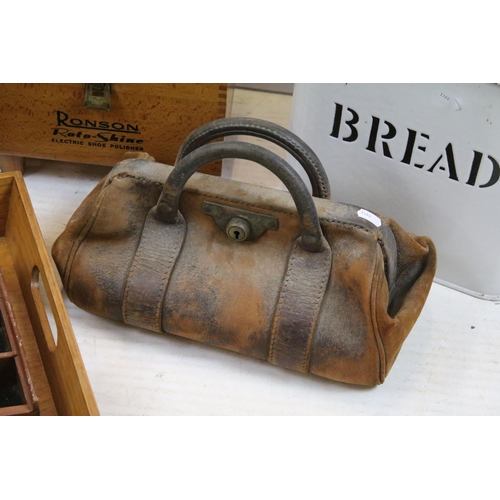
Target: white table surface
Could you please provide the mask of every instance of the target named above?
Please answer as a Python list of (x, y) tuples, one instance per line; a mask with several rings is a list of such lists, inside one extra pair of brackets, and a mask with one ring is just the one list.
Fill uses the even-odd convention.
[[(63, 295), (101, 415), (500, 415), (500, 303), (477, 299), (434, 283), (420, 318), (405, 343), (384, 385), (369, 389), (346, 385), (288, 371), (254, 359), (170, 335), (160, 335), (88, 314), (75, 306)], [(88, 193), (110, 168), (49, 161), (29, 161), (25, 173), (25, 179), (48, 250), (64, 228), (71, 215)]]

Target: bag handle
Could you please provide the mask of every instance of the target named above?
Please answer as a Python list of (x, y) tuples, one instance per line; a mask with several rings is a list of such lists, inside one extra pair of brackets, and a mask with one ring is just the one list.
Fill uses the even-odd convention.
[(278, 176), (288, 189), (296, 205), (301, 224), (301, 243), (304, 249), (313, 252), (321, 251), (325, 244), (316, 208), (312, 197), (300, 176), (287, 162), (277, 155), (266, 149), (256, 145), (235, 141), (212, 143), (199, 147), (180, 160), (171, 172), (166, 181), (154, 211), (157, 218), (165, 223), (174, 224), (177, 219), (178, 210), (181, 193), (188, 179), (199, 169), (211, 162), (226, 158), (236, 158), (249, 160), (260, 164)]
[(268, 140), (282, 147), (293, 156), (305, 170), (310, 180), (313, 196), (330, 200), (331, 192), (328, 177), (320, 160), (311, 148), (301, 139), (293, 133), (285, 128), (266, 120), (244, 117), (230, 117), (216, 120), (203, 125), (195, 130), (188, 136), (179, 149), (175, 164), (194, 150), (216, 139), (233, 135), (248, 135)]

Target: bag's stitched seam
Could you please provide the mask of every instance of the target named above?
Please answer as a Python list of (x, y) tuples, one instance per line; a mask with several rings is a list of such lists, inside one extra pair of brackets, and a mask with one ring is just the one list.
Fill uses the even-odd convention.
[(165, 291), (165, 287), (167, 280), (169, 276), (169, 271), (171, 268), (172, 259), (172, 255), (175, 249), (171, 252), (170, 258), (167, 262), (167, 267), (162, 277), (161, 282), (161, 287), (159, 287), (158, 293), (156, 299), (155, 314), (154, 319), (156, 330), (161, 332), (160, 315), (161, 308), (163, 300), (163, 292)]
[[(163, 303), (163, 299), (169, 279), (171, 269), (172, 269), (174, 260), (182, 245), (183, 236), (180, 241), (172, 250), (169, 258), (166, 264), (166, 268), (161, 279), (161, 283), (156, 300), (155, 316), (154, 316), (156, 328), (157, 331), (162, 331), (161, 324), (161, 312)], [(135, 272), (137, 268), (137, 264), (144, 253), (144, 248), (142, 244), (143, 240), (141, 238), (134, 257), (133, 263), (128, 274), (124, 303), (124, 307), (122, 309), (122, 313), (124, 317), (124, 321), (128, 323), (130, 318), (129, 309), (127, 305), (130, 292), (131, 284), (130, 286), (131, 277)], [(148, 232), (146, 230), (144, 245), (148, 244), (147, 240), (151, 239)], [(146, 228), (147, 216), (140, 234), (144, 234)]]
[[(318, 317), (319, 313), (317, 310), (315, 317), (316, 316), (313, 324), (309, 333), (308, 343), (306, 349), (304, 353), (304, 358), (302, 368), (304, 372), (309, 371), (309, 365), (310, 353), (312, 345)], [(320, 303), (325, 291), (326, 287), (326, 280), (328, 273), (329, 275), (330, 268), (324, 270), (318, 294), (317, 298), (313, 306), (313, 310), (316, 310), (316, 308)], [(331, 263), (331, 257), (330, 260)]]
[[(318, 177), (314, 178), (314, 179), (319, 181), (321, 193), (325, 196), (327, 195), (326, 189), (323, 181), (321, 172), (314, 163), (314, 161), (307, 151), (303, 149), (301, 145), (295, 142), (294, 143), (294, 147), (298, 150), (309, 160), (310, 164), (315, 171)], [(218, 127), (214, 127), (197, 136), (187, 143), (185, 149), (189, 150), (189, 147), (195, 142), (201, 139), (203, 140), (207, 135), (211, 135), (214, 131), (218, 131), (223, 130), (227, 126), (222, 126)], [(280, 136), (280, 140), (284, 143), (283, 134), (279, 131), (275, 130), (258, 125), (252, 125), (251, 129), (256, 129), (265, 132), (270, 133), (275, 133)], [(243, 130), (237, 135), (245, 135)], [(303, 168), (307, 171), (305, 167)]]
[(323, 218), (320, 217), (320, 221), (327, 222), (329, 222), (336, 225), (349, 228), (353, 228), (361, 230), (367, 233), (376, 237), (378, 236), (369, 229), (357, 224), (348, 222), (338, 221), (333, 219)]
[(384, 265), (385, 269), (388, 269), (387, 256), (387, 252), (385, 248), (385, 245), (382, 239), (378, 238), (377, 241), (377, 242), (380, 246), (382, 250), (383, 254)]
[(375, 297), (375, 316), (376, 332), (378, 341), (380, 345), (380, 355), (379, 353), (380, 359), (379, 361), (380, 365), (380, 381), (383, 382), (385, 378), (386, 372), (385, 368), (387, 356), (385, 350), (385, 346), (382, 339), (380, 331), (378, 313), (378, 309), (377, 305), (379, 302), (378, 296), (379, 298), (380, 284), (381, 280), (380, 279), (380, 273), (378, 273), (377, 282), (377, 287)]
[(71, 299), (70, 290), (71, 271), (77, 254), (82, 243), (91, 230), (101, 208), (105, 197), (104, 186), (100, 192), (96, 201), (96, 205), (85, 223), (82, 227), (71, 247), (66, 264), (64, 274), (64, 282), (68, 297)]
[(290, 259), (290, 264), (289, 264), (286, 277), (285, 277), (282, 289), (280, 293), (280, 297), (276, 309), (276, 314), (273, 322), (271, 343), (269, 353), (269, 358), (270, 362), (274, 362), (274, 347), (277, 334), (276, 333), (277, 325), (278, 325), (281, 312), (281, 306), (283, 302), (286, 292), (290, 278), (291, 273), (294, 263), (296, 253), (298, 246), (298, 242), (296, 242)]
[[(376, 236), (376, 234), (369, 229), (357, 224), (348, 222), (343, 222), (328, 218), (320, 217), (319, 220), (325, 222), (329, 222), (334, 224), (343, 226), (347, 227), (351, 227), (359, 229), (369, 234), (372, 234)], [(116, 175), (113, 179), (126, 178), (132, 178), (143, 181), (160, 186), (162, 186), (165, 184), (158, 181), (153, 181), (145, 177), (138, 176), (123, 172)], [(211, 197), (249, 206), (252, 206), (256, 208), (264, 208), (256, 204), (248, 202), (243, 202), (239, 200), (223, 196), (217, 195), (205, 195), (203, 196)], [(289, 210), (285, 210), (277, 209), (273, 208), (268, 210), (276, 211), (293, 215), (295, 212)]]
[[(348, 222), (339, 221), (323, 217), (318, 218), (323, 222), (329, 222), (333, 224), (345, 227), (358, 229), (377, 237), (377, 235), (369, 229), (357, 224)], [(207, 197), (219, 199), (230, 202), (262, 209), (265, 208), (253, 203), (245, 202), (227, 197), (218, 195), (214, 195), (202, 195)], [(114, 178), (133, 178), (139, 180), (146, 181), (159, 186), (163, 186), (164, 184), (160, 182), (151, 180), (144, 177), (141, 177), (126, 173), (120, 173)], [(268, 210), (292, 215), (296, 212), (289, 210), (285, 210), (274, 208)]]
[[(130, 290), (130, 279), (133, 272), (134, 272), (137, 265), (138, 256), (142, 251), (141, 247), (142, 239), (141, 237), (138, 242), (130, 268), (127, 274), (127, 279), (126, 288), (124, 294), (122, 309), (122, 315), (125, 322), (128, 323), (129, 314), (128, 313), (128, 298)], [(144, 232), (144, 229), (148, 219), (149, 211), (143, 222), (141, 232), (141, 236)]]
[(158, 181), (154, 181), (150, 179), (149, 178), (131, 174), (126, 172), (121, 172), (117, 174), (111, 179), (110, 180), (110, 184), (113, 180), (118, 179), (127, 178), (131, 178), (160, 186), (164, 186), (164, 183)]
[(161, 332), (162, 328), (161, 320), (164, 300), (168, 286), (170, 282), (171, 275), (171, 271), (178, 256), (184, 240), (183, 234), (179, 242), (172, 251), (169, 259), (168, 264), (167, 272), (164, 273), (162, 281), (162, 288), (160, 292), (159, 296), (157, 300), (158, 302), (156, 318), (156, 322), (158, 331)]
[(384, 241), (378, 237), (377, 242), (381, 248), (383, 255), (383, 259), (384, 265), (385, 275), (388, 285), (390, 285), (389, 282), (389, 272), (388, 259), (387, 250)]
[(135, 271), (138, 253), (140, 252), (140, 242), (139, 246), (136, 251), (131, 267), (128, 272), (127, 282), (124, 297), (123, 305), (122, 310), (122, 314), (124, 322), (129, 323), (128, 304), (128, 299), (130, 291), (130, 279), (132, 275)]
[[(247, 202), (243, 202), (238, 200), (231, 199), (226, 197), (217, 195), (211, 195), (213, 194), (209, 195), (202, 195), (206, 198), (211, 198), (234, 203), (241, 205), (243, 205), (261, 209), (265, 209), (267, 208), (258, 206), (258, 205)], [(272, 208), (274, 209), (266, 209), (274, 212), (285, 213), (293, 216), (294, 212), (282, 209), (276, 208)]]
[(372, 275), (372, 282), (370, 298), (370, 315), (375, 343), (377, 348), (379, 364), (379, 382), (382, 383), (385, 377), (384, 368), (385, 356), (385, 349), (381, 337), (378, 322), (378, 313), (377, 309), (380, 278), (380, 273), (377, 273), (377, 265), (378, 257), (375, 262), (374, 269)]

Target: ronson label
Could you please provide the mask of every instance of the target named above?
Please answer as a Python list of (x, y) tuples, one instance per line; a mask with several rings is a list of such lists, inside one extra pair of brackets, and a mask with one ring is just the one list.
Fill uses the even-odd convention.
[(141, 133), (138, 125), (118, 122), (112, 122), (101, 120), (92, 120), (85, 118), (72, 117), (62, 111), (56, 110), (57, 127), (53, 127), (52, 142), (56, 143), (65, 144), (97, 147), (102, 148), (112, 148), (139, 151), (144, 151), (141, 146), (145, 141), (139, 137)]

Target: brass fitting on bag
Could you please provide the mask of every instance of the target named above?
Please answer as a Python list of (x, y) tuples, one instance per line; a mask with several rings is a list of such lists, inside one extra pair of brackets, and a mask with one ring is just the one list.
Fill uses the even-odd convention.
[(233, 217), (228, 223), (226, 227), (226, 233), (229, 237), (235, 241), (245, 241), (250, 234), (251, 230), (249, 223), (245, 219), (238, 217)]

